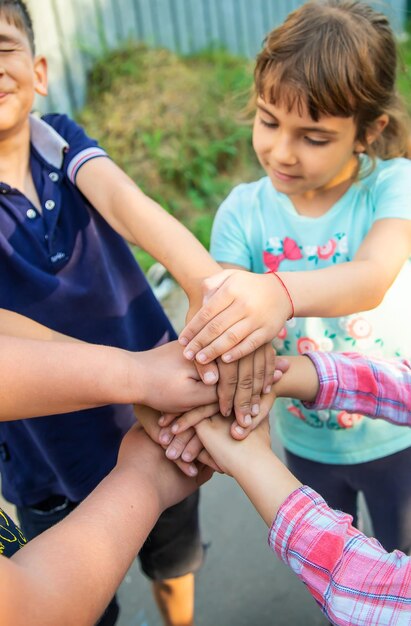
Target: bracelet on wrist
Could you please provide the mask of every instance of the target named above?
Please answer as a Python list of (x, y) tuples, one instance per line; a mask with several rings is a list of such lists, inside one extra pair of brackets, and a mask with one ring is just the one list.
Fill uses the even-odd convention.
[(291, 313), (287, 320), (288, 321), (294, 318), (295, 314), (295, 309), (293, 301), (289, 291), (286, 285), (282, 279), (275, 271), (271, 270), (270, 269), (269, 273), (273, 274), (278, 280), (281, 284), (287, 296), (291, 306)]

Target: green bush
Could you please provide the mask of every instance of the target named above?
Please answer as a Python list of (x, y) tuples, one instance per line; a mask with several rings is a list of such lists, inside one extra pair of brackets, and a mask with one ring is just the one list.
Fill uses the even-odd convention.
[[(77, 116), (90, 135), (97, 138), (117, 164), (125, 170), (143, 190), (188, 227), (204, 245), (208, 246), (213, 217), (218, 206), (234, 185), (243, 180), (252, 180), (262, 175), (251, 146), (251, 127), (241, 114), (248, 99), (252, 78), (252, 63), (222, 51), (207, 51), (191, 57), (180, 57), (169, 51), (130, 44), (124, 49), (111, 53), (96, 64), (90, 76), (88, 100), (85, 109)], [(139, 250), (137, 257), (145, 270), (153, 260)]]

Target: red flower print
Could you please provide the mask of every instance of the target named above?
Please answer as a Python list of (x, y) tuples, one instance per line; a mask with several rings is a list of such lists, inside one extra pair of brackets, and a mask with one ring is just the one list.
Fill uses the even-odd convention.
[(283, 242), (283, 248), (284, 258), (291, 260), (298, 260), (302, 258), (302, 254), (300, 249), (296, 242), (293, 239), (286, 237)]
[(331, 257), (334, 253), (336, 251), (337, 245), (336, 241), (334, 239), (330, 239), (327, 243), (322, 246), (318, 246), (317, 252), (320, 259), (327, 259)]
[(307, 352), (317, 351), (319, 348), (318, 344), (312, 339), (308, 337), (301, 337), (297, 342), (297, 349), (299, 353), (299, 354), (303, 354)]
[(279, 331), (279, 332), (277, 336), (280, 339), (285, 339), (287, 336), (287, 330), (285, 326)]
[(303, 421), (305, 421), (305, 417), (301, 410), (297, 407), (293, 405), (291, 405), (287, 407), (287, 409), (290, 413), (298, 418)]
[(361, 317), (356, 317), (351, 319), (347, 325), (348, 334), (355, 339), (364, 339), (368, 338), (371, 334), (372, 328), (369, 322), (365, 319)]
[(344, 411), (341, 411), (337, 416), (337, 421), (339, 425), (343, 428), (351, 428), (357, 423), (362, 420), (363, 416), (355, 413), (351, 414)]
[(270, 252), (264, 251), (263, 254), (263, 260), (266, 267), (271, 271), (277, 271), (279, 268), (281, 261), (285, 258), (284, 255), (274, 255)]

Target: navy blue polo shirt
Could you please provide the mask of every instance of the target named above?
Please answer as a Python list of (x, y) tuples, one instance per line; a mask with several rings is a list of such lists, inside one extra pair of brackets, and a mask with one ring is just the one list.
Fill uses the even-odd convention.
[[(90, 158), (107, 158), (106, 153), (74, 122), (64, 115), (47, 115), (42, 119), (31, 117), (31, 142), (30, 165), (34, 182), (43, 210), (38, 212), (26, 196), (4, 183), (0, 183), (0, 307), (18, 312), (58, 331), (94, 343), (105, 344), (136, 351), (147, 350), (174, 337), (173, 329), (148, 285), (127, 244), (108, 224), (88, 202), (75, 185), (77, 172)], [(113, 405), (71, 414), (0, 423), (0, 467), (3, 493), (6, 499), (18, 505), (34, 504), (53, 494), (62, 494), (74, 501), (81, 501), (115, 465), (120, 439), (134, 421), (132, 407)]]

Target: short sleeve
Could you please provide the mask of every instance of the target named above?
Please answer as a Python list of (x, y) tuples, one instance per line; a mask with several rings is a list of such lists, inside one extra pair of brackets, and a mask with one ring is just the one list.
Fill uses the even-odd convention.
[(393, 218), (411, 220), (411, 161), (406, 159), (398, 158), (382, 162), (377, 175), (373, 190), (374, 221), (387, 218)]
[(54, 128), (69, 145), (64, 157), (62, 169), (72, 183), (75, 184), (77, 174), (80, 169), (85, 163), (94, 158), (108, 156), (105, 150), (101, 148), (96, 140), (89, 137), (85, 132), (83, 128), (66, 115), (59, 115), (53, 114), (44, 116), (44, 121)]
[(219, 208), (214, 221), (212, 230), (210, 251), (212, 256), (218, 262), (230, 263), (241, 266), (249, 270), (252, 269), (252, 257), (250, 248), (248, 244), (246, 235), (247, 231), (245, 222), (246, 218), (243, 208), (244, 201), (242, 191), (245, 186), (241, 185), (233, 189), (233, 190)]

